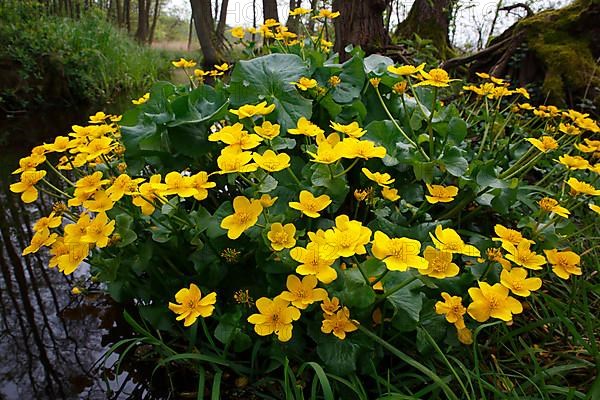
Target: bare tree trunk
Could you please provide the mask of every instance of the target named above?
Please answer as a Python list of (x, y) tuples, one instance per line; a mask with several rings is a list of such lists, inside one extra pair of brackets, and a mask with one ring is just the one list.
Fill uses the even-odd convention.
[(211, 68), (215, 65), (220, 63), (221, 59), (218, 53), (214, 42), (213, 31), (214, 23), (212, 17), (210, 0), (190, 0), (195, 28), (201, 47), (204, 58), (203, 65), (207, 68)]
[(449, 54), (450, 50), (449, 33), (451, 10), (454, 4), (458, 0), (415, 0), (406, 19), (399, 24), (394, 36), (410, 39), (416, 34), (425, 39), (430, 39), (439, 51), (442, 58), (446, 58)]
[(148, 28), (149, 12), (149, 7), (148, 0), (138, 0), (138, 24), (135, 36), (136, 40), (140, 43), (144, 43), (147, 42), (149, 26)]
[(268, 19), (273, 19), (277, 21), (279, 21), (278, 15), (277, 4), (277, 0), (263, 0), (263, 18), (265, 22)]
[[(289, 29), (289, 30), (293, 32), (298, 33), (299, 29), (299, 20), (300, 22), (299, 16), (289, 16), (286, 25)], [(301, 5), (301, 0), (290, 0), (289, 4), (290, 10), (291, 11), (295, 9)]]
[(157, 23), (161, 8), (161, 0), (156, 0), (154, 8), (152, 24), (150, 30), (149, 41), (148, 41), (150, 45), (151, 45), (154, 39), (154, 35)]
[(189, 51), (191, 47), (192, 37), (192, 33), (194, 20), (193, 15), (190, 18), (188, 35), (187, 48), (188, 52)]
[(224, 45), (225, 41), (225, 34), (224, 36), (225, 31), (227, 14), (228, 4), (229, 0), (222, 0), (221, 8), (219, 17), (216, 30), (216, 34), (218, 46), (221, 47)]
[[(313, 12), (313, 14), (317, 12), (319, 0), (311, 0), (310, 2), (310, 6)], [(310, 17), (308, 24), (308, 28), (307, 26), (308, 31), (312, 34), (314, 32), (315, 20), (311, 18)]]
[(130, 11), (131, 5), (130, 0), (124, 0), (124, 8), (123, 12), (124, 14), (124, 18), (123, 18), (125, 22), (128, 34), (132, 33), (131, 32), (131, 26)]
[(117, 26), (121, 27), (123, 22), (122, 19), (121, 2), (120, 0), (116, 0), (115, 2), (116, 8), (116, 18)]
[(335, 46), (335, 50), (340, 54), (340, 61), (344, 61), (349, 58), (343, 49), (349, 44), (360, 46), (368, 53), (379, 51), (390, 43), (390, 38), (384, 26), (383, 17), (383, 13), (387, 6), (387, 3), (391, 0), (373, 0), (369, 1), (359, 0), (334, 0), (332, 10), (340, 12), (340, 16), (334, 20), (336, 41)]

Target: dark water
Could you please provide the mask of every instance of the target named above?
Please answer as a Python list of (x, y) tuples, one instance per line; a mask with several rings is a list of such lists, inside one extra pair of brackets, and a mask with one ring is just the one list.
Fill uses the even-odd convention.
[(143, 383), (137, 383), (133, 373), (116, 373), (111, 367), (119, 355), (113, 354), (104, 362), (98, 362), (113, 343), (123, 337), (119, 308), (97, 290), (84, 295), (71, 295), (71, 288), (76, 285), (89, 285), (87, 273), (82, 267), (69, 277), (47, 266), (47, 252), (21, 257), (22, 250), (29, 244), (32, 224), (40, 217), (50, 214), (52, 204), (50, 200), (42, 195), (36, 203), (24, 205), (18, 196), (10, 192), (8, 186), (17, 179), (10, 173), (18, 167), (18, 159), (29, 154), (31, 148), (58, 135), (65, 135), (73, 124), (85, 124), (88, 116), (97, 110), (78, 110), (60, 108), (8, 117), (0, 116), (0, 389), (0, 399), (68, 399), (147, 398)]

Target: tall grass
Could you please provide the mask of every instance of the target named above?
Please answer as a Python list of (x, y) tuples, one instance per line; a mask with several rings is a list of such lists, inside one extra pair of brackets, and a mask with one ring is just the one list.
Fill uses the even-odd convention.
[[(68, 18), (47, 15), (35, 1), (7, 2), (0, 4), (0, 62), (18, 69), (18, 81), (14, 86), (9, 84), (0, 88), (0, 103), (22, 107), (47, 103), (51, 101), (84, 102), (99, 104), (122, 93), (139, 92), (156, 80), (168, 77), (169, 65), (169, 54), (139, 45), (113, 25), (99, 13), (89, 12), (76, 20)], [(58, 74), (62, 81), (61, 87), (48, 89), (47, 79), (55, 79)]]

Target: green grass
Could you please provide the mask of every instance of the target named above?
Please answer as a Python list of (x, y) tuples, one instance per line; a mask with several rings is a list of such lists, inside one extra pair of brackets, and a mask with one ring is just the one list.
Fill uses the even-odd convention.
[[(3, 102), (5, 108), (24, 108), (59, 101), (74, 103), (85, 102), (95, 104), (101, 104), (122, 94), (138, 93), (150, 86), (151, 82), (169, 77), (169, 60), (175, 55), (170, 52), (162, 51), (140, 46), (109, 22), (101, 14), (89, 13), (77, 20), (55, 16), (46, 15), (42, 9), (33, 2), (5, 2), (0, 8), (0, 44), (0, 60), (11, 69), (17, 70), (18, 77), (13, 79), (14, 85), (0, 85), (0, 106)], [(48, 85), (54, 79), (55, 84)]]

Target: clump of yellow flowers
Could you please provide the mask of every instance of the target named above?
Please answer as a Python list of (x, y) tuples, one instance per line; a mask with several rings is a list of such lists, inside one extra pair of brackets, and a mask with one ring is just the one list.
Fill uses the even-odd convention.
[[(274, 336), (283, 343), (320, 332), (332, 340), (350, 340), (364, 331), (405, 314), (418, 321), (425, 303), (457, 342), (473, 343), (472, 329), (492, 318), (509, 324), (528, 308), (523, 305), (548, 279), (570, 279), (585, 272), (581, 258), (558, 231), (582, 212), (600, 213), (598, 181), (599, 127), (587, 114), (545, 106), (536, 107), (513, 99), (530, 98), (525, 88), (510, 88), (509, 81), (481, 73), (479, 85), (464, 85), (461, 107), (448, 108), (456, 114), (444, 124), (444, 107), (436, 96), (457, 84), (444, 69), (388, 63), (377, 71), (365, 69), (360, 83), (350, 83), (339, 64), (312, 76), (307, 68), (278, 82), (252, 101), (240, 101), (227, 86), (228, 64), (216, 65), (211, 71), (189, 71), (190, 87), (153, 90), (133, 102), (136, 107), (122, 117), (97, 112), (85, 126), (74, 125), (71, 132), (34, 148), (14, 172), (19, 177), (9, 188), (27, 204), (49, 196), (59, 202), (52, 212), (37, 219), (31, 243), (23, 250), (23, 256), (49, 249), (49, 266), (69, 275), (87, 261), (101, 278), (138, 302), (165, 310), (168, 321), (183, 321), (184, 327), (215, 322), (221, 328), (229, 316), (235, 320), (234, 335)], [(280, 48), (281, 53), (312, 50), (327, 53), (330, 46), (319, 38), (300, 37), (273, 20), (256, 29), (232, 28), (231, 35), (242, 43), (257, 33)], [(510, 113), (516, 123), (534, 124), (537, 128), (518, 130), (505, 139), (504, 130), (486, 129), (482, 137), (465, 139), (474, 126), (463, 119), (484, 109)], [(357, 98), (368, 92), (369, 104), (383, 119), (367, 122), (371, 110), (348, 101), (337, 105), (332, 94), (353, 92)], [(340, 14), (321, 9), (311, 16), (325, 27)], [(531, 215), (515, 218), (509, 205), (519, 202)], [(181, 58), (172, 64), (187, 71), (197, 63)], [(524, 176), (540, 180), (518, 191)], [(298, 7), (289, 14), (300, 18), (312, 12)], [(538, 172), (542, 161), (551, 165), (546, 176)], [(400, 120), (411, 113), (418, 123)], [(308, 109), (293, 109), (296, 104), (309, 104)], [(253, 77), (245, 77), (241, 85), (250, 85)], [(235, 65), (232, 77), (244, 70)], [(422, 100), (419, 92), (434, 95)]]

